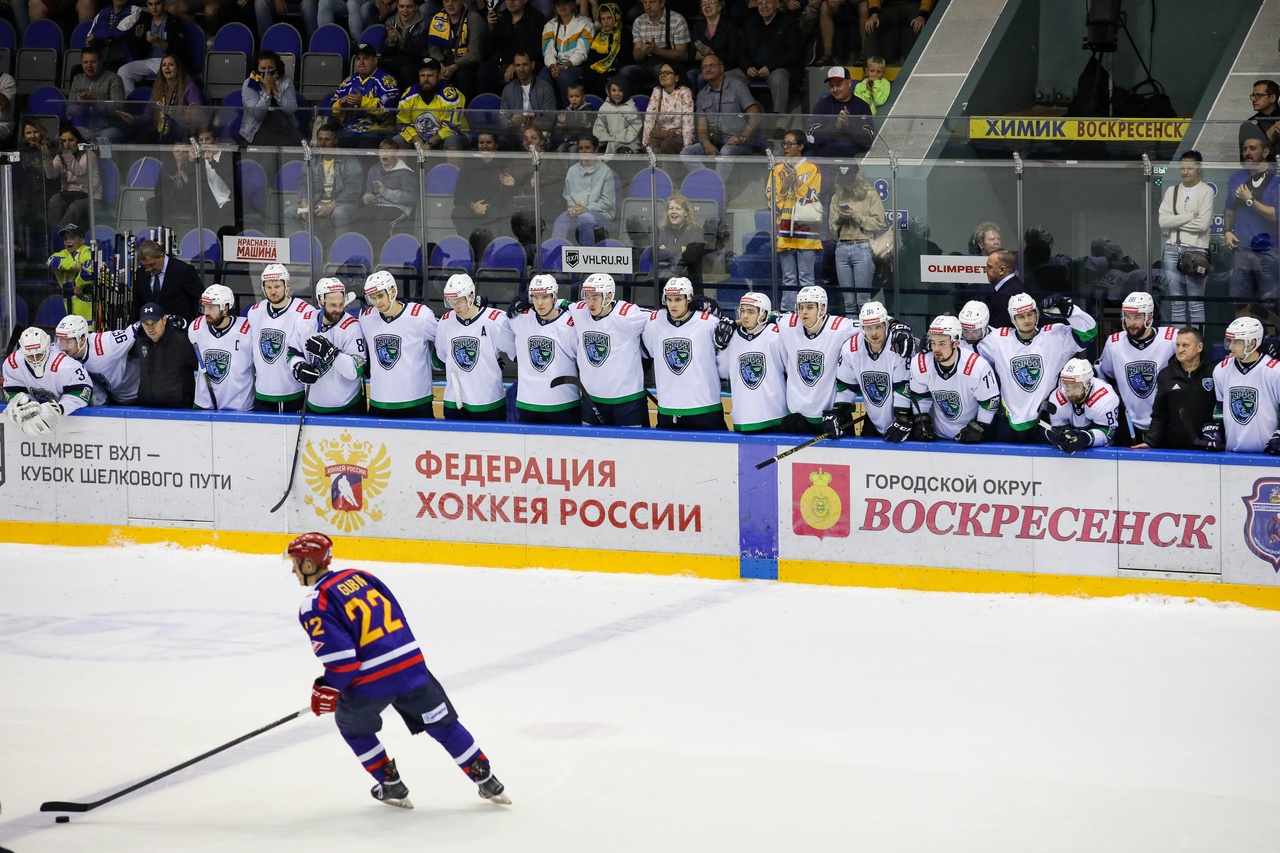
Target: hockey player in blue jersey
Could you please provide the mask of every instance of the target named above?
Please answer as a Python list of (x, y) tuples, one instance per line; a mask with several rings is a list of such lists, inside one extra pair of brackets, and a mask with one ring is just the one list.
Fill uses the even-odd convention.
[(314, 714), (334, 713), (338, 730), (375, 782), (370, 794), (382, 803), (412, 809), (407, 787), (377, 736), (382, 726), (381, 712), (389, 706), (395, 708), (412, 734), (426, 732), (444, 748), (478, 788), (481, 797), (499, 804), (509, 804), (503, 785), (491, 772), (488, 759), (461, 722), (441, 683), (432, 676), (400, 606), (388, 588), (372, 574), (353, 569), (330, 571), (333, 542), (324, 534), (313, 532), (294, 537), (285, 551), (296, 579), (309, 590), (299, 612), (300, 623), (309, 636), (314, 654), (324, 666), (324, 674), (313, 682), (311, 705)]

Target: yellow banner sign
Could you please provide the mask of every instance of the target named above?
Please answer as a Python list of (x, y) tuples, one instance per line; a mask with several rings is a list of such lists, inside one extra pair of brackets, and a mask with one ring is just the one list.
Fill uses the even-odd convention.
[(996, 117), (970, 117), (970, 139), (1062, 141), (1177, 142), (1182, 139), (1190, 123), (1187, 119), (1097, 118), (1057, 118), (998, 116)]

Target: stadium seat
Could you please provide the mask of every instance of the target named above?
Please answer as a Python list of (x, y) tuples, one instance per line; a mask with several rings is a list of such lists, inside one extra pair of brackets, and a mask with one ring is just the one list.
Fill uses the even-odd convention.
[(323, 262), (322, 249), (319, 239), (311, 236), (305, 231), (296, 231), (289, 235), (290, 247), (290, 269), (301, 268), (310, 269), (312, 264), (318, 266)]
[(481, 262), (481, 268), (523, 269), (525, 265), (525, 255), (523, 247), (513, 237), (499, 236), (492, 241), (485, 249)]
[(422, 263), (422, 250), (416, 237), (408, 234), (394, 234), (383, 245), (379, 254), (379, 267), (399, 267), (412, 268), (421, 271)]
[(424, 182), (424, 192), (428, 194), (439, 194), (452, 196), (455, 192), (459, 171), (458, 167), (449, 163), (439, 163), (427, 172)]
[(307, 49), (307, 53), (329, 53), (338, 54), (342, 59), (344, 69), (350, 60), (350, 36), (345, 28), (336, 24), (326, 24), (317, 28), (310, 38)]
[(638, 112), (643, 115), (646, 112), (649, 101), (649, 97), (645, 95), (634, 95), (632, 100)]
[(471, 247), (469, 243), (465, 238), (455, 235), (450, 235), (439, 242), (432, 251), (430, 257), (430, 267), (447, 267), (464, 270), (469, 273), (473, 272), (474, 265)]
[(562, 251), (563, 247), (572, 245), (571, 241), (561, 238), (549, 238), (541, 245), (541, 267), (543, 271), (552, 272), (562, 271), (563, 267)]
[(214, 123), (218, 141), (226, 143), (239, 143), (238, 136), (243, 117), (243, 95), (241, 89), (237, 89), (225, 95), (217, 112)]
[(215, 34), (211, 50), (217, 52), (240, 52), (247, 57), (256, 52), (253, 32), (244, 24), (237, 22), (221, 25), (216, 34)]
[(48, 297), (41, 303), (37, 311), (35, 325), (48, 328), (56, 327), (63, 317), (68, 316), (66, 300), (62, 295), (55, 294)]
[(119, 170), (114, 160), (98, 157), (94, 161), (102, 191), (101, 211), (107, 219), (114, 221), (119, 194), (119, 187), (120, 181)]
[(221, 249), (216, 235), (211, 229), (203, 229), (193, 229), (183, 236), (179, 245), (179, 255), (197, 268), (210, 267), (214, 270), (220, 269)]
[(91, 240), (100, 243), (107, 243), (114, 246), (116, 231), (112, 227), (98, 223), (94, 228), (92, 232)]
[(647, 167), (640, 170), (631, 181), (628, 193), (628, 197), (649, 200), (655, 198), (661, 202), (672, 195), (673, 183), (669, 175), (662, 168), (652, 169)]
[(129, 188), (155, 189), (162, 167), (160, 162), (157, 158), (150, 156), (144, 156), (134, 162), (128, 170), (125, 185)]
[(360, 43), (365, 43), (372, 44), (377, 50), (381, 51), (386, 32), (386, 26), (374, 24), (365, 29), (360, 38)]
[(8, 48), (11, 52), (16, 50), (18, 46), (17, 36), (13, 26), (7, 19), (0, 19), (0, 48)]
[(301, 35), (292, 24), (285, 22), (279, 22), (270, 26), (261, 38), (261, 50), (271, 50), (282, 56), (291, 55), (297, 60), (303, 55), (303, 44)]
[[(15, 326), (20, 328), (27, 326), (28, 311), (25, 300), (18, 298), (14, 304), (14, 314), (13, 321)], [(0, 299), (0, 321), (5, 317), (6, 307), (4, 302)]]
[(61, 53), (65, 48), (62, 31), (58, 24), (51, 19), (41, 19), (31, 23), (23, 35), (21, 47), (25, 48), (38, 49), (51, 49)]
[(309, 52), (302, 57), (298, 83), (298, 91), (310, 100), (320, 100), (333, 93), (346, 77), (346, 62), (341, 54), (335, 53)]
[(72, 49), (83, 49), (87, 43), (87, 37), (92, 27), (92, 21), (79, 22), (72, 31), (69, 44)]
[[(76, 74), (81, 72), (81, 50), (77, 48), (66, 50), (62, 62), (61, 87), (64, 92), (69, 90)], [(7, 61), (0, 66), (7, 70)]]
[[(0, 72), (5, 73), (13, 73), (12, 62), (15, 49), (7, 47), (0, 47)], [(78, 63), (78, 55), (77, 57), (77, 65)]]
[(592, 94), (587, 94), (584, 99), (593, 111), (598, 111), (603, 104), (603, 100), (600, 96)]
[(66, 101), (62, 91), (55, 86), (43, 86), (31, 93), (25, 112), (38, 115), (56, 116), (60, 122), (66, 120)]
[(188, 60), (192, 69), (203, 69), (207, 37), (199, 25), (189, 21), (185, 25), (187, 36), (187, 42), (189, 50)]
[(227, 51), (214, 49), (208, 52), (205, 58), (203, 92), (210, 101), (221, 101), (234, 93), (239, 93), (248, 73), (249, 55), (238, 50)]
[(372, 271), (373, 250), (369, 240), (361, 233), (349, 232), (338, 236), (330, 248), (328, 261), (325, 266), (326, 273), (348, 273), (357, 272), (362, 276), (368, 276)]
[(259, 225), (265, 225), (266, 217), (266, 205), (267, 183), (265, 171), (259, 163), (250, 159), (243, 159), (234, 166), (236, 189), (241, 198), (244, 222)]
[(503, 123), (500, 112), (501, 100), (498, 95), (491, 93), (483, 93), (476, 96), (468, 105), (467, 111), (469, 124), (473, 135), (481, 131), (501, 132), (503, 128)]
[(526, 258), (523, 246), (511, 237), (498, 237), (486, 247), (480, 267), (476, 274), (477, 290), (487, 297), (494, 306), (504, 307), (511, 303), (526, 281)]
[(719, 218), (723, 213), (725, 205), (725, 190), (723, 181), (714, 169), (698, 168), (688, 173), (681, 186), (681, 194), (692, 201), (696, 200), (713, 201), (717, 208), (713, 211), (699, 210), (695, 203), (695, 213), (699, 219), (704, 219), (708, 215), (713, 215)]
[(31, 48), (23, 47), (18, 51), (15, 76), (16, 80), (16, 91), (18, 95), (31, 95), (40, 88), (46, 86), (56, 87), (59, 83), (58, 68), (58, 59), (62, 49), (44, 48)]

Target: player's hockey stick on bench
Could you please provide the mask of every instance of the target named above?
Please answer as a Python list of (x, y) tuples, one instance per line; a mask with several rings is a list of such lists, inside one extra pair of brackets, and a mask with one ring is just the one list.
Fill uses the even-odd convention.
[[(581, 395), (587, 398), (590, 404), (591, 408), (597, 419), (602, 424), (606, 423), (594, 400), (592, 400), (583, 387), (579, 377), (574, 375), (562, 375), (552, 379), (550, 383), (550, 387), (557, 387), (568, 384), (577, 387)], [(646, 397), (656, 406), (658, 405), (657, 399), (645, 388)]]
[(270, 512), (274, 513), (284, 505), (291, 491), (296, 475), (306, 415), (309, 396), (312, 385), (308, 384), (304, 388), (304, 392), (301, 409), (296, 441), (286, 489), (280, 500), (271, 508)]
[(126, 795), (257, 736), (306, 714), (312, 711), (310, 705), (264, 726), (173, 767), (96, 801), (84, 803), (57, 801), (43, 802), (40, 807), (40, 812), (67, 812), (80, 813), (89, 811)]
[[(755, 468), (759, 470), (776, 463), (782, 459), (824, 440), (832, 437), (830, 433), (823, 432), (807, 441), (778, 454), (757, 464)], [(868, 415), (863, 414), (854, 418), (843, 427), (841, 431), (847, 431), (866, 420)]]

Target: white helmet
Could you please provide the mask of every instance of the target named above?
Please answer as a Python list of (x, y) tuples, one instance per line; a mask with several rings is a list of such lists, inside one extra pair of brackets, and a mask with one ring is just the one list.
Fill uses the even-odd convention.
[(693, 289), (691, 281), (685, 277), (673, 277), (666, 282), (663, 289), (663, 293), (664, 303), (667, 296), (674, 296), (683, 295), (687, 299), (692, 300), (693, 294)]
[(797, 306), (803, 303), (816, 303), (819, 307), (821, 312), (825, 312), (828, 305), (828, 298), (825, 289), (820, 286), (812, 285), (801, 288), (798, 293), (796, 299)]
[(270, 263), (263, 270), (260, 277), (261, 282), (264, 286), (271, 281), (282, 281), (285, 286), (285, 291), (288, 295), (291, 278), (288, 268), (281, 263)]
[(941, 315), (934, 318), (928, 330), (929, 335), (939, 334), (948, 336), (954, 344), (961, 339), (962, 333), (962, 329), (960, 321), (956, 317), (949, 315)]
[(986, 303), (976, 300), (971, 300), (964, 305), (958, 316), (962, 329), (967, 332), (985, 333), (989, 325), (990, 319), (990, 311)]
[(443, 297), (446, 302), (453, 299), (465, 299), (469, 305), (474, 302), (475, 292), (475, 285), (470, 275), (463, 273), (455, 273), (447, 280), (443, 293)]
[(203, 306), (211, 305), (230, 310), (234, 304), (235, 300), (234, 294), (230, 288), (220, 284), (214, 284), (205, 289), (201, 297), (201, 302)]
[(1015, 294), (1011, 296), (1008, 302), (1008, 310), (1011, 321), (1016, 319), (1017, 315), (1030, 311), (1034, 311), (1038, 312), (1036, 301), (1030, 294), (1024, 292)]
[(864, 327), (868, 325), (883, 324), (888, 322), (889, 315), (882, 303), (875, 301), (867, 301), (861, 308), (859, 314), (859, 324)]
[(1088, 359), (1078, 358), (1073, 358), (1066, 363), (1060, 373), (1060, 383), (1074, 382), (1083, 384), (1087, 389), (1094, 378), (1094, 370)]
[(364, 283), (364, 294), (368, 299), (379, 292), (386, 292), (393, 301), (396, 297), (397, 287), (394, 276), (389, 271), (379, 270), (367, 277)]
[(750, 306), (756, 308), (760, 315), (761, 322), (764, 322), (772, 311), (771, 299), (765, 294), (758, 292), (748, 292), (741, 297), (739, 304), (739, 310), (743, 306)]
[(85, 318), (79, 315), (73, 314), (64, 317), (57, 325), (55, 332), (56, 337), (60, 340), (65, 339), (76, 339), (85, 338), (88, 333), (88, 324)]
[(334, 293), (343, 294), (345, 299), (346, 290), (345, 285), (341, 280), (335, 277), (324, 277), (317, 281), (315, 287), (315, 297), (318, 306), (323, 307), (327, 295)]
[(554, 298), (558, 295), (558, 284), (555, 278), (551, 275), (545, 273), (536, 275), (530, 280), (528, 288), (528, 293), (530, 297), (537, 295), (545, 295)]
[(50, 345), (50, 338), (42, 329), (32, 326), (22, 332), (19, 338), (19, 345), (29, 367), (37, 378), (42, 378), (47, 364)]
[(1122, 304), (1122, 313), (1126, 315), (1131, 314), (1142, 315), (1146, 317), (1146, 326), (1151, 327), (1155, 311), (1154, 301), (1150, 294), (1138, 290), (1127, 295)]
[(1245, 342), (1245, 351), (1246, 355), (1256, 350), (1261, 344), (1264, 333), (1262, 323), (1254, 317), (1242, 317), (1234, 320), (1226, 329), (1226, 338), (1228, 349), (1231, 342), (1238, 340)]
[(598, 294), (602, 296), (605, 306), (614, 301), (616, 286), (614, 279), (609, 273), (592, 273), (583, 283), (580, 289), (583, 300), (589, 295)]

